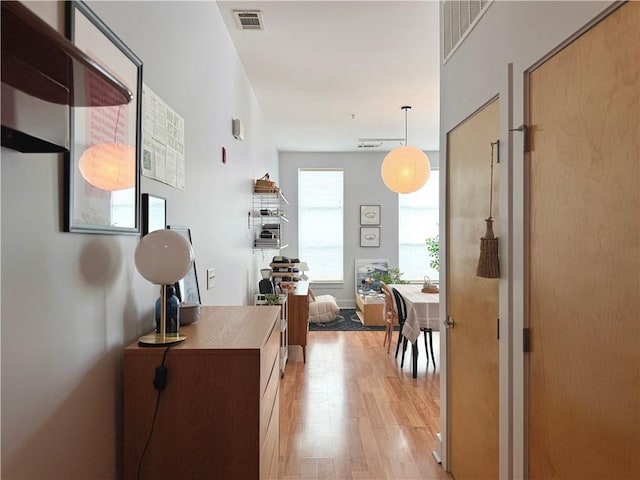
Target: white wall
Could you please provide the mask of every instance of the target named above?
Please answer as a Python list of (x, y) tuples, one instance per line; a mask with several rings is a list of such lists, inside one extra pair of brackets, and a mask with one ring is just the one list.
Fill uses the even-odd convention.
[[(61, 233), (60, 228), (63, 209), (63, 157), (54, 154), (28, 155), (1, 149), (2, 315), (2, 478), (112, 479), (120, 476), (122, 456), (122, 348), (152, 328), (152, 309), (158, 290), (137, 274), (132, 257), (139, 237)], [(246, 304), (260, 279), (246, 218), (251, 205), (252, 180), (268, 171), (278, 180), (278, 159), (261, 111), (235, 52), (215, 2), (92, 2), (88, 4), (144, 62), (144, 81), (185, 119), (187, 176), (185, 192), (143, 177), (141, 190), (168, 198), (168, 222), (191, 227), (203, 304)], [(55, 2), (29, 3), (30, 7), (57, 27), (60, 11)], [(231, 135), (231, 118), (241, 118), (246, 128), (245, 142), (236, 142)], [(217, 287), (206, 292), (205, 268), (217, 268)], [(221, 164), (221, 146), (227, 146), (227, 165)]]
[[(380, 173), (380, 168), (386, 152), (305, 153), (299, 152), (280, 152), (280, 165), (281, 187), (290, 203), (289, 214), (289, 248), (282, 250), (282, 254), (291, 257), (298, 257), (298, 228), (297, 195), (298, 191), (297, 178), (299, 168), (342, 168), (344, 172), (344, 282), (340, 284), (312, 284), (314, 291), (320, 294), (328, 293), (334, 296), (342, 308), (355, 308), (355, 259), (370, 258), (388, 259), (390, 267), (398, 267), (398, 194), (393, 193), (384, 185)], [(379, 248), (360, 247), (360, 205), (381, 205), (381, 239)], [(439, 152), (427, 151), (433, 169), (438, 167), (439, 160)], [(313, 282), (313, 264), (308, 276)]]
[[(508, 130), (525, 123), (525, 98), (524, 73), (604, 11), (613, 2), (605, 1), (495, 1), (450, 60), (441, 69), (441, 130), (442, 172), (446, 171), (446, 134), (496, 95), (501, 98), (500, 141), (500, 210), (499, 233), (501, 254), (500, 311), (500, 338), (508, 340), (500, 342), (500, 466), (501, 478), (524, 478), (524, 360), (522, 352), (522, 330), (525, 316), (524, 239), (525, 212), (524, 203), (524, 157), (522, 151), (522, 133), (510, 134)], [(446, 364), (443, 364), (441, 380), (441, 427), (446, 432), (447, 422), (446, 399), (447, 385)], [(441, 210), (441, 258), (446, 258), (446, 218)], [(441, 355), (446, 356), (447, 331), (443, 329), (441, 337)], [(441, 202), (446, 198), (446, 175), (441, 175)], [(447, 310), (446, 289), (441, 298), (443, 320)], [(442, 269), (440, 283), (446, 287), (446, 272)], [(443, 445), (446, 458), (446, 440)]]

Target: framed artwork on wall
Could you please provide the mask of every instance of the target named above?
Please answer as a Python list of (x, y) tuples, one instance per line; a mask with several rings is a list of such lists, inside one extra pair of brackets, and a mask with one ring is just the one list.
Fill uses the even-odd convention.
[(70, 232), (126, 234), (140, 234), (140, 179), (142, 62), (83, 1), (68, 1), (66, 5), (66, 35), (81, 50), (94, 60), (98, 68), (115, 76), (130, 90), (132, 100), (126, 104), (120, 104), (92, 78), (92, 74), (74, 76), (75, 91), (84, 96), (83, 102), (89, 107), (74, 106), (70, 110), (70, 143), (69, 152), (65, 157), (65, 199), (64, 230)]
[(142, 236), (157, 230), (161, 230), (166, 228), (166, 199), (147, 193), (143, 193), (141, 198), (142, 210)]
[(380, 227), (360, 227), (360, 247), (380, 247)]
[(389, 268), (389, 259), (355, 259), (355, 288), (356, 292), (363, 293), (373, 290), (380, 290), (379, 281), (375, 281), (376, 273), (386, 274)]
[(380, 225), (380, 205), (360, 205), (360, 225)]
[[(189, 271), (186, 276), (175, 284), (176, 294), (182, 303), (189, 304), (201, 304), (196, 268), (195, 259)], [(175, 230), (182, 235), (192, 244), (190, 228), (183, 226), (167, 225), (167, 229)]]

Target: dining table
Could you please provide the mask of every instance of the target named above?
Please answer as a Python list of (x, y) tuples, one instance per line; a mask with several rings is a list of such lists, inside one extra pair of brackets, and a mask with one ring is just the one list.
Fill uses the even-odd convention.
[[(422, 292), (422, 286), (417, 284), (392, 284), (387, 286), (391, 289), (395, 288), (404, 298), (406, 306), (406, 316), (405, 323), (402, 329), (402, 335), (415, 346), (412, 348), (413, 364), (413, 377), (416, 378), (417, 374), (417, 353), (416, 342), (422, 329), (430, 329), (433, 331), (439, 331), (439, 293), (426, 293)], [(394, 301), (394, 308), (398, 308)]]

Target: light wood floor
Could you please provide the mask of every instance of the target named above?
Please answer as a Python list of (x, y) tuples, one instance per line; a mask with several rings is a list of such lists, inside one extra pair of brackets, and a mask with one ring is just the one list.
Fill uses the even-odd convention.
[[(436, 434), (439, 430), (439, 368), (434, 371), (432, 363), (427, 372), (423, 338), (421, 334), (418, 379), (411, 377), (410, 346), (407, 351), (404, 368), (400, 369), (400, 355), (394, 360), (396, 332), (390, 355), (382, 346), (384, 332), (315, 332), (309, 332), (306, 364), (302, 363), (299, 346), (292, 348), (280, 392), (280, 480), (307, 479), (451, 479), (432, 457)], [(438, 334), (434, 332), (434, 345), (438, 361)]]

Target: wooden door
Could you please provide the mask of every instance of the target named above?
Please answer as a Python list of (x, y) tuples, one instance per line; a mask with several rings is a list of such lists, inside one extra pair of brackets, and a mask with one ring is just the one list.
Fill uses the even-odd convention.
[(529, 250), (529, 319), (531, 352), (528, 356), (528, 477), (534, 479), (640, 479), (640, 71), (640, 3), (625, 4), (533, 71), (530, 76), (530, 124), (533, 130), (529, 165), (530, 209)]
[[(489, 215), (491, 144), (499, 138), (499, 101), (495, 100), (453, 130), (448, 134), (447, 219), (448, 231), (447, 266), (449, 315), (455, 321), (455, 327), (448, 332), (448, 407), (449, 429), (449, 468), (455, 479), (498, 479), (498, 342), (496, 338), (496, 323), (498, 315), (498, 280), (476, 277), (476, 271), (480, 250), (480, 241), (485, 232), (485, 220)], [(493, 217), (498, 218), (498, 191), (499, 167), (494, 160)], [(497, 235), (499, 228), (497, 220), (493, 228)]]

